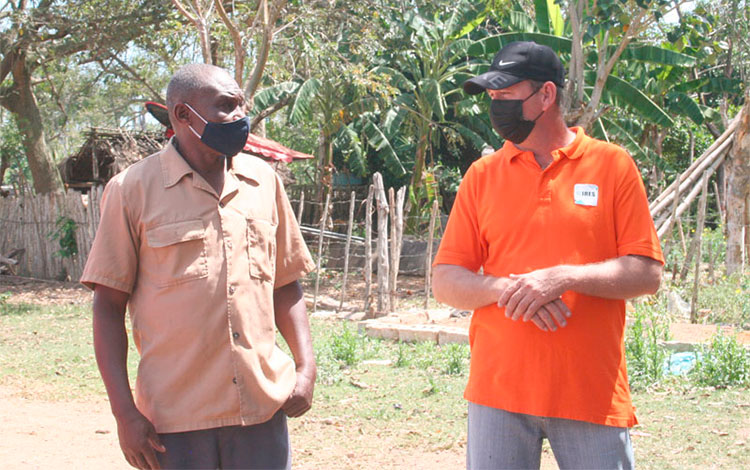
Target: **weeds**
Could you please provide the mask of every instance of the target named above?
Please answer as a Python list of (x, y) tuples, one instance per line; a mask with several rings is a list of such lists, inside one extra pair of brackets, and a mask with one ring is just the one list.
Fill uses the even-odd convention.
[(441, 347), (445, 363), (444, 372), (449, 375), (461, 375), (465, 370), (466, 366), (465, 364), (469, 357), (469, 349), (467, 345), (459, 344), (448, 344)]
[(640, 302), (635, 304), (634, 323), (628, 327), (626, 343), (626, 352), (630, 386), (635, 389), (645, 388), (661, 380), (664, 375), (664, 364), (669, 354), (659, 342), (669, 340), (669, 322), (665, 319), (665, 315), (662, 310), (658, 308), (658, 304)]
[(736, 337), (724, 335), (719, 328), (708, 347), (702, 346), (693, 375), (698, 384), (722, 388), (737, 385), (741, 386), (750, 383), (750, 353), (741, 345), (737, 342)]

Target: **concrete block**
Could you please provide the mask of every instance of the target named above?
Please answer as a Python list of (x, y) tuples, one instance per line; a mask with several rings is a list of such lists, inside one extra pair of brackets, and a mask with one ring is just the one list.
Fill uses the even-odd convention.
[(376, 321), (368, 321), (360, 322), (360, 331), (364, 331), (366, 335), (373, 338), (377, 338), (395, 341), (399, 340), (399, 334), (398, 325), (383, 324)]
[(464, 344), (468, 344), (469, 340), (468, 331), (462, 328), (444, 327), (439, 332), (437, 341), (439, 345), (451, 343)]
[(402, 326), (398, 331), (398, 340), (405, 342), (432, 342), (436, 343), (438, 338), (439, 328), (435, 326), (423, 325), (411, 325), (409, 326)]

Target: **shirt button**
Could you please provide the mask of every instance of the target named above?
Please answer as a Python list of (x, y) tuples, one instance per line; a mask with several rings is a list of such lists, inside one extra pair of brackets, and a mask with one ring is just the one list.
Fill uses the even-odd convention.
[(232, 247), (232, 243), (231, 241), (227, 241), (226, 244), (227, 248), (231, 249)]
[(237, 384), (237, 380), (236, 377), (233, 377), (232, 382), (235, 384)]
[(229, 292), (230, 294), (234, 294), (235, 290), (235, 287), (234, 286), (230, 286), (229, 288)]
[(224, 208), (225, 206), (224, 202), (220, 202), (219, 204), (220, 208)]
[(239, 339), (240, 335), (238, 332), (234, 332), (233, 334), (233, 338), (236, 340)]

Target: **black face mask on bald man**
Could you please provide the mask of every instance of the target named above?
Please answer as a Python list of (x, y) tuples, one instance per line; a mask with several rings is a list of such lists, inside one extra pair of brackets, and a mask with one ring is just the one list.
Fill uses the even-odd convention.
[(250, 129), (250, 120), (247, 116), (231, 122), (223, 123), (210, 122), (206, 120), (188, 104), (184, 103), (189, 109), (205, 123), (205, 127), (202, 135), (199, 135), (192, 126), (189, 126), (192, 132), (205, 144), (209, 147), (226, 156), (233, 156), (239, 153), (245, 146)]

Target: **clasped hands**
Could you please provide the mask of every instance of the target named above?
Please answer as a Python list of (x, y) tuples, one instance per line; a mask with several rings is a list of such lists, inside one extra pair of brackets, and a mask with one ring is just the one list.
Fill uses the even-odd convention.
[(498, 298), (497, 305), (505, 308), (505, 317), (515, 320), (532, 321), (538, 328), (544, 331), (556, 331), (558, 327), (565, 327), (571, 312), (567, 305), (562, 301), (561, 296), (566, 290), (564, 279), (559, 270), (553, 267), (534, 271), (519, 275), (511, 274), (507, 280), (504, 290)]

